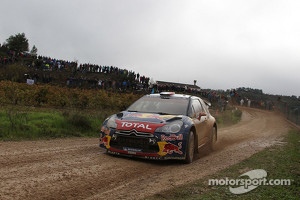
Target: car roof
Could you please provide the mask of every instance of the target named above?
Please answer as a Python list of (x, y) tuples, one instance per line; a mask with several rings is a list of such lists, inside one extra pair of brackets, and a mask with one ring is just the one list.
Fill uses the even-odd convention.
[(177, 94), (174, 92), (162, 92), (160, 93), (156, 93), (147, 95), (145, 96), (154, 97), (169, 98), (183, 98), (188, 99), (192, 97), (191, 95), (181, 94)]
[(145, 95), (144, 97), (152, 97), (157, 98), (161, 97), (159, 98), (170, 99), (179, 98), (188, 99), (186, 100), (191, 99), (198, 99), (204, 101), (202, 102), (206, 104), (206, 105), (210, 107), (211, 105), (212, 104), (208, 101), (199, 97), (185, 94), (177, 94), (174, 92), (160, 92), (162, 93), (157, 93)]

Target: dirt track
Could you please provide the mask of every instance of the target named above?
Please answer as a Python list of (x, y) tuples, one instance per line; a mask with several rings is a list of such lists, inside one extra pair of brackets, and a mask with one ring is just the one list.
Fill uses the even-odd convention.
[(219, 139), (216, 151), (207, 156), (199, 158), (189, 165), (172, 162), (157, 162), (135, 159), (115, 157), (104, 154), (104, 150), (98, 149), (98, 138), (80, 139), (60, 139), (44, 141), (9, 142), (0, 142), (0, 199), (115, 199), (140, 199), (156, 193), (200, 178), (214, 173), (246, 158), (268, 146), (280, 141), (282, 135), (288, 131), (290, 126), (284, 119), (272, 112), (244, 108), (242, 121), (236, 125), (225, 128), (219, 130)]

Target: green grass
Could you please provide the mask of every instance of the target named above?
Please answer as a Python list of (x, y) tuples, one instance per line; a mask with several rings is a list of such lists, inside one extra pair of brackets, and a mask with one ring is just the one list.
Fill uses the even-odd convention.
[(238, 123), (240, 120), (242, 115), (242, 111), (237, 109), (229, 109), (225, 111), (217, 114), (218, 113), (213, 113), (217, 121), (218, 126), (219, 128), (229, 126)]
[(89, 111), (69, 110), (41, 109), (29, 108), (21, 107), (7, 107), (0, 111), (0, 140), (28, 140), (46, 138), (76, 137), (88, 136), (89, 137), (98, 136), (99, 131), (103, 120), (111, 113), (107, 111), (103, 112), (99, 111)]
[[(238, 199), (242, 200), (247, 199), (293, 199), (299, 199), (300, 195), (300, 131), (293, 130), (289, 132), (285, 138), (284, 145), (276, 145), (268, 148), (235, 165), (223, 170), (218, 173), (211, 176), (208, 176), (189, 184), (160, 193), (148, 198), (148, 200), (169, 199), (176, 200), (183, 199), (187, 200), (204, 199)], [(267, 180), (274, 179), (291, 179), (291, 185), (287, 186), (259, 186), (255, 189), (247, 193), (238, 195), (232, 194), (229, 190), (229, 186), (208, 186), (208, 179), (224, 179), (227, 177), (230, 179), (238, 179), (241, 174), (246, 172), (255, 169), (263, 169), (268, 172)]]
[[(119, 112), (116, 110), (95, 110), (61, 109), (42, 108), (19, 106), (6, 106), (0, 110), (0, 140), (30, 140), (48, 138), (75, 137), (89, 137), (98, 136), (99, 130), (102, 123), (105, 118), (114, 113)], [(218, 125), (227, 126), (238, 122), (242, 112), (238, 110), (231, 111), (230, 109), (225, 112), (220, 113), (217, 117)]]

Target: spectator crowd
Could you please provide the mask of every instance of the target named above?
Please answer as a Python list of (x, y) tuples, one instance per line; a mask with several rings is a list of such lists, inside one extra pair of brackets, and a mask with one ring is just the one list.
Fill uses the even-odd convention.
[[(12, 64), (20, 60), (25, 60), (26, 64), (35, 73), (28, 74), (24, 77), (32, 79), (36, 82), (49, 83), (53, 82), (57, 77), (53, 77), (52, 72), (60, 72), (69, 74), (65, 81), (65, 84), (70, 87), (80, 87), (95, 88), (108, 89), (131, 90), (145, 90), (149, 88), (150, 84), (150, 78), (135, 72), (131, 70), (123, 69), (113, 66), (108, 66), (85, 63), (86, 64), (79, 64), (75, 61), (72, 62), (39, 55), (40, 56), (33, 55), (29, 53), (17, 53), (13, 51), (9, 51), (5, 56), (0, 56), (0, 66)], [(98, 75), (105, 75), (103, 76), (96, 76)]]
[[(39, 56), (28, 53), (18, 53), (10, 50), (4, 55), (0, 53), (0, 67), (15, 63), (22, 60), (23, 64), (31, 70), (32, 74), (25, 74), (25, 79), (33, 79), (34, 82), (51, 83), (57, 78), (57, 73), (61, 73), (68, 74), (63, 84), (69, 87), (96, 88), (117, 91), (143, 91), (148, 93), (152, 92), (171, 91), (182, 93), (196, 94), (205, 98), (210, 102), (217, 106), (219, 111), (225, 111), (228, 103), (235, 105), (262, 108), (269, 110), (272, 110), (274, 105), (272, 101), (246, 98), (239, 94), (239, 92), (234, 89), (226, 92), (213, 90), (201, 90), (199, 86), (185, 84), (161, 82), (151, 83), (149, 77), (144, 76), (131, 70), (123, 69), (118, 67), (93, 64), (88, 63), (82, 64), (78, 64), (77, 61), (68, 61), (39, 55)], [(54, 76), (52, 72), (57, 72)]]

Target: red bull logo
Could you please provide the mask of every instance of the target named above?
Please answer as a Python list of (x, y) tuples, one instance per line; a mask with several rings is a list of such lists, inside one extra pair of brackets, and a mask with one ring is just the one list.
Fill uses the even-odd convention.
[(182, 154), (184, 153), (181, 151), (182, 147), (182, 142), (179, 142), (178, 145), (177, 145), (163, 141), (164, 142), (158, 142), (158, 144), (160, 151), (157, 153), (161, 156), (164, 156), (168, 154), (171, 154), (176, 153), (181, 155)]
[(178, 146), (171, 143), (167, 143), (164, 147), (163, 152), (166, 152), (168, 154), (176, 153), (181, 154), (183, 154), (182, 151), (179, 150), (182, 148), (182, 142), (180, 142), (179, 141)]
[(110, 148), (110, 143), (109, 145), (111, 137), (112, 136), (105, 136), (101, 138), (100, 139), (100, 145), (103, 144), (106, 148)]
[(171, 136), (161, 135), (161, 140), (164, 141), (170, 141), (183, 140), (183, 135), (181, 134), (178, 135), (174, 134), (169, 135)]

